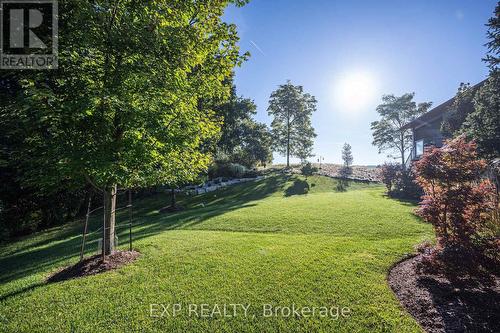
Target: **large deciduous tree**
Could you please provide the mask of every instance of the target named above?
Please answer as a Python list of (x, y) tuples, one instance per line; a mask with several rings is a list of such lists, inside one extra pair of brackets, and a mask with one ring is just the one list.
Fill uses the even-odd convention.
[(105, 245), (103, 253), (111, 253), (114, 236), (114, 212), (117, 189), (160, 184), (174, 184), (192, 179), (206, 169), (211, 159), (210, 154), (200, 148), (203, 143), (217, 135), (221, 125), (207, 101), (216, 99), (223, 100), (229, 96), (229, 87), (224, 83), (244, 57), (239, 54), (236, 27), (220, 20), (225, 8), (231, 2), (241, 5), (246, 1), (139, 1), (110, 1), (104, 0), (88, 2), (69, 0), (60, 3), (59, 54), (59, 69), (50, 71), (24, 72), (15, 73), (15, 79), (21, 86), (19, 96), (6, 112), (8, 117), (26, 119), (26, 145), (15, 157), (29, 161), (23, 176), (26, 183), (39, 187), (45, 184), (55, 187), (63, 180), (83, 179), (105, 195)]
[(255, 167), (257, 165), (265, 166), (272, 161), (272, 139), (271, 134), (266, 124), (260, 123), (251, 119), (245, 121), (242, 125), (242, 130), (243, 130), (240, 143), (233, 151), (232, 158), (235, 162), (243, 165), (249, 168)]
[(313, 141), (316, 136), (311, 123), (311, 115), (316, 109), (317, 102), (314, 96), (304, 92), (303, 87), (293, 85), (289, 80), (286, 84), (280, 85), (278, 89), (271, 94), (268, 110), (268, 114), (274, 117), (271, 125), (275, 150), (287, 157), (287, 167), (291, 166), (289, 160), (291, 156), (300, 158), (303, 161), (312, 156)]
[(379, 148), (379, 153), (383, 151), (389, 151), (391, 157), (400, 158), (403, 169), (405, 164), (407, 153), (412, 148), (412, 134), (410, 129), (405, 129), (404, 126), (427, 111), (431, 104), (430, 102), (421, 103), (417, 104), (413, 99), (415, 93), (407, 93), (401, 96), (389, 95), (384, 95), (382, 98), (383, 103), (377, 106), (376, 110), (382, 119), (371, 123), (371, 128), (373, 132), (373, 140), (372, 144)]
[(258, 164), (265, 165), (272, 160), (271, 136), (267, 126), (254, 120), (253, 117), (256, 113), (256, 104), (250, 99), (237, 96), (234, 85), (231, 90), (231, 95), (228, 101), (217, 107), (217, 113), (223, 123), (221, 131), (220, 139), (217, 144), (217, 157), (231, 162), (241, 164), (249, 168), (256, 166)]

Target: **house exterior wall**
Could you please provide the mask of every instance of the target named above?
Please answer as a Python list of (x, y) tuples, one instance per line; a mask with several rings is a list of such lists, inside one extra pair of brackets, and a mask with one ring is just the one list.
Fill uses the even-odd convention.
[(443, 144), (444, 139), (447, 139), (443, 135), (441, 131), (441, 125), (443, 120), (442, 116), (441, 116), (417, 128), (412, 128), (413, 136), (413, 159), (417, 159), (419, 158), (417, 146), (420, 140), (424, 141), (423, 142), (423, 147), (432, 145), (440, 148)]
[[(445, 139), (449, 139), (440, 130), (444, 115), (449, 111), (455, 100), (455, 96), (447, 101), (439, 105), (428, 112), (415, 119), (405, 126), (405, 129), (411, 129), (413, 136), (413, 144), (411, 152), (406, 162), (406, 165), (410, 165), (412, 161), (420, 158), (420, 156), (417, 152), (423, 153), (424, 147), (432, 145), (438, 147), (442, 147)], [(488, 80), (486, 79), (477, 84), (471, 88), (475, 92)], [(472, 112), (473, 108), (467, 111)]]

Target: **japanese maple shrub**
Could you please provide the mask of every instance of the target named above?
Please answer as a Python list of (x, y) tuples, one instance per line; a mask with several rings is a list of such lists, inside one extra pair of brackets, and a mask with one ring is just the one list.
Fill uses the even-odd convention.
[(493, 184), (487, 179), (481, 179), (480, 176), (486, 167), (486, 161), (477, 157), (475, 142), (467, 142), (463, 136), (447, 141), (443, 148), (431, 148), (425, 152), (422, 158), (414, 165), (417, 183), (423, 188), (425, 194), (416, 213), (434, 226), (439, 248), (451, 248), (464, 250), (469, 254), (471, 250), (481, 248), (484, 244), (484, 231), (491, 221), (494, 213), (498, 208), (498, 198)]
[(398, 176), (401, 172), (401, 165), (394, 163), (384, 163), (379, 170), (379, 177), (386, 187), (389, 194), (390, 194), (396, 182), (397, 182)]
[(415, 182), (415, 176), (412, 170), (405, 169), (402, 165), (395, 163), (384, 163), (379, 170), (379, 177), (382, 182), (387, 188), (387, 193), (390, 197), (403, 199), (418, 200), (422, 194), (422, 190)]

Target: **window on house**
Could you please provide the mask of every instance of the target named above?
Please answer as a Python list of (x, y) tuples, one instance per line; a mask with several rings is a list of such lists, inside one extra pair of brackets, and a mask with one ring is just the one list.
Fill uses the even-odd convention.
[(418, 157), (422, 155), (424, 151), (424, 144), (423, 140), (419, 140), (415, 142), (415, 157)]

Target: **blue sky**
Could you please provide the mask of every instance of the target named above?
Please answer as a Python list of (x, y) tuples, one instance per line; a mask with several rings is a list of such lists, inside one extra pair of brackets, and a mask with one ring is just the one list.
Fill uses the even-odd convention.
[[(340, 163), (342, 143), (347, 142), (353, 146), (354, 163), (360, 165), (379, 164), (388, 159), (385, 153), (380, 154), (371, 143), (370, 123), (377, 119), (376, 107), (382, 94), (416, 92), (416, 102), (431, 101), (436, 106), (454, 95), (460, 82), (478, 83), (487, 76), (487, 68), (481, 60), (485, 53), (486, 31), (485, 23), (492, 15), (496, 0), (448, 0), (385, 1), (259, 0), (251, 0), (249, 4), (241, 8), (229, 7), (226, 11), (225, 20), (237, 24), (241, 39), (240, 46), (242, 51), (250, 51), (251, 58), (236, 70), (236, 85), (238, 94), (253, 99), (257, 105), (258, 113), (255, 119), (269, 124), (271, 119), (267, 114), (268, 99), (272, 91), (289, 79), (295, 84), (299, 84), (318, 99), (318, 108), (312, 119), (317, 135), (313, 152), (324, 157), (326, 162)], [(345, 87), (353, 76), (366, 78), (360, 105), (346, 105)], [(275, 155), (275, 163), (283, 162), (285, 158)]]

